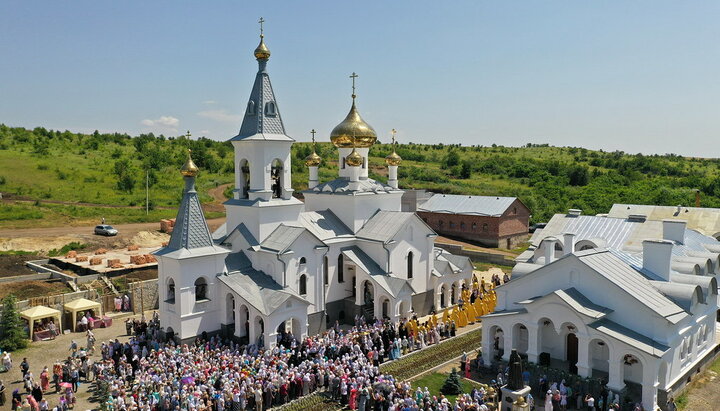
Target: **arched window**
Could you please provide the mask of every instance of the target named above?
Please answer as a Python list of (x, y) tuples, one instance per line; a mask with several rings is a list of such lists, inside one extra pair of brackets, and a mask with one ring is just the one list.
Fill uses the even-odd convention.
[(283, 163), (279, 159), (275, 159), (272, 163), (271, 168), (271, 187), (273, 194), (273, 198), (281, 198), (283, 190)]
[(195, 288), (195, 301), (198, 301), (207, 300), (207, 283), (205, 279), (201, 277), (196, 280), (194, 284)]
[(307, 278), (304, 274), (300, 276), (299, 285), (299, 294), (302, 295), (306, 295), (307, 293)]
[(343, 264), (344, 266), (343, 256), (341, 253), (338, 257), (338, 282), (343, 284), (344, 280), (344, 269)]
[(301, 257), (299, 261), (299, 264), (301, 267), (305, 265), (306, 263), (306, 259), (305, 257)]
[(241, 178), (242, 190), (241, 194), (242, 194), (241, 198), (245, 199), (249, 197), (250, 183), (250, 171), (249, 162), (246, 160), (241, 160), (240, 164)]
[(477, 223), (472, 223), (472, 229), (473, 231), (476, 230), (477, 226)]
[(413, 253), (412, 251), (408, 253), (407, 258), (407, 275), (408, 279), (412, 279), (413, 277)]
[(270, 101), (266, 103), (266, 115), (270, 116), (274, 116), (277, 114), (276, 111), (276, 106), (274, 102), (272, 101)]
[(248, 102), (246, 114), (249, 115), (255, 115), (256, 113), (256, 106), (254, 101), (252, 100), (251, 100)]
[(174, 279), (170, 278), (167, 283), (167, 297), (166, 302), (174, 304), (175, 300), (175, 286)]
[(328, 285), (329, 281), (329, 264), (328, 257), (324, 255), (323, 262), (323, 277), (324, 285)]

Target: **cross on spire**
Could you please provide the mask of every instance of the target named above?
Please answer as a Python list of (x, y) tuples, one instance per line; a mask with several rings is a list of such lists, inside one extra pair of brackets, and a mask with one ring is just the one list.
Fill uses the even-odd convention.
[(355, 79), (358, 77), (360, 77), (354, 72), (349, 76), (352, 80), (352, 97), (353, 99), (356, 97), (355, 90), (356, 86), (355, 85)]
[(266, 20), (262, 17), (261, 17), (258, 22), (260, 25), (260, 37), (262, 38), (264, 37), (263, 30), (263, 24), (265, 21)]
[(187, 132), (185, 136), (189, 139), (190, 139), (191, 135), (190, 131), (188, 129)]
[(315, 136), (316, 132), (313, 128), (311, 131), (312, 137), (312, 142), (314, 146), (315, 143)]

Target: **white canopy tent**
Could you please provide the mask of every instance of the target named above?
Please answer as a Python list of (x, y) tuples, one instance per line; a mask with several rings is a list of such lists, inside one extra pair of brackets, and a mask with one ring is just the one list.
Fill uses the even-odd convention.
[(32, 341), (34, 330), (34, 321), (39, 320), (46, 318), (55, 318), (57, 322), (56, 324), (58, 330), (62, 330), (61, 323), (61, 312), (58, 310), (44, 306), (35, 306), (20, 312), (21, 317), (27, 320), (29, 324), (29, 336)]
[(102, 313), (102, 308), (100, 303), (89, 300), (82, 298), (80, 298), (64, 304), (64, 310), (71, 313), (71, 317), (73, 324), (73, 331), (76, 331), (77, 327), (77, 319), (76, 317), (78, 312), (82, 312), (92, 310), (95, 312), (95, 316), (101, 317)]

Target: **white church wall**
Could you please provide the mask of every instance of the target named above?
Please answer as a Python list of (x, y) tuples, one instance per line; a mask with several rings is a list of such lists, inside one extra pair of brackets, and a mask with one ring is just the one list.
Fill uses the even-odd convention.
[[(288, 282), (288, 287), (300, 295), (300, 276), (306, 275), (306, 294), (302, 296), (312, 304), (308, 311), (310, 314), (321, 310), (319, 306), (317, 281), (322, 282), (322, 278), (318, 276), (319, 268), (322, 262), (321, 257), (314, 249), (322, 244), (316, 238), (309, 233), (305, 232), (295, 241), (292, 247), (292, 254), (287, 261), (287, 269), (286, 278)], [(305, 258), (305, 263), (301, 264), (301, 258)]]
[[(349, 272), (346, 268), (344, 271), (344, 282), (338, 282), (338, 257), (341, 253), (341, 248), (348, 246), (350, 244), (344, 243), (336, 243), (331, 245), (327, 254), (329, 265), (327, 293), (327, 302), (339, 301), (352, 295), (352, 277), (354, 276), (354, 272)], [(344, 258), (345, 266), (349, 262), (349, 258)]]

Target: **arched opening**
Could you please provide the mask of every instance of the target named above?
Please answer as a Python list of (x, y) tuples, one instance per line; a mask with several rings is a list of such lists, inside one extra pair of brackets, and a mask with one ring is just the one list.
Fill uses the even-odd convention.
[(254, 100), (250, 100), (248, 103), (246, 113), (249, 116), (255, 115), (256, 113), (256, 104)]
[(521, 324), (515, 324), (513, 328), (513, 347), (517, 350), (519, 354), (526, 354), (528, 347), (528, 337), (529, 339), (528, 331), (525, 325)]
[(609, 347), (605, 341), (598, 339), (594, 339), (589, 344), (589, 364), (591, 368), (591, 372), (590, 373), (592, 377), (602, 377), (607, 376), (609, 369)]
[(303, 296), (307, 294), (307, 276), (304, 274), (300, 276), (299, 283), (299, 294)]
[(338, 276), (338, 283), (343, 283), (344, 281), (344, 263), (343, 254), (339, 254), (338, 257), (337, 263), (338, 267), (337, 266)]
[(239, 180), (241, 185), (241, 193), (240, 199), (246, 199), (249, 197), (250, 183), (250, 168), (248, 160), (242, 159), (239, 164), (240, 176)]
[(172, 304), (176, 303), (175, 302), (175, 283), (173, 279), (169, 278), (167, 282), (167, 295), (166, 302)]
[(226, 294), (226, 312), (225, 325), (235, 325), (235, 300), (233, 294)]
[(276, 330), (277, 334), (277, 343), (282, 346), (289, 349), (292, 345), (293, 341), (297, 341), (301, 336), (301, 332), (300, 323), (298, 319), (293, 318), (289, 318), (279, 324)]
[(410, 251), (407, 256), (407, 278), (412, 280), (413, 276), (413, 264), (414, 266), (413, 258), (414, 256), (412, 251)]
[(569, 372), (573, 374), (577, 374), (578, 370), (577, 366), (578, 356), (578, 339), (575, 333), (568, 333), (566, 337), (566, 360), (569, 366)]
[(450, 303), (451, 305), (455, 305), (457, 300), (457, 289), (456, 284), (453, 283), (451, 287)]
[(445, 285), (442, 285), (440, 289), (440, 306), (441, 308), (445, 308), (446, 306), (446, 299), (445, 295), (446, 293), (446, 289)]
[(254, 328), (256, 335), (256, 340), (250, 342), (256, 344), (261, 347), (264, 346), (264, 335), (265, 331), (264, 326), (264, 320), (260, 316), (256, 316), (254, 322)]
[(329, 283), (329, 264), (328, 257), (324, 255), (323, 260), (323, 281), (324, 285), (328, 285)]
[[(622, 378), (626, 385), (627, 392), (629, 397), (638, 399), (642, 398), (642, 393), (643, 389), (642, 385), (643, 373), (643, 365), (639, 358), (632, 354), (626, 354), (621, 357), (623, 373)], [(648, 387), (648, 389), (656, 390), (656, 387)]]
[(504, 332), (502, 328), (498, 326), (493, 326), (490, 330), (490, 336), (493, 340), (492, 351), (493, 349), (493, 358), (501, 358), (504, 354)]
[(406, 316), (407, 312), (408, 312), (406, 304), (404, 301), (401, 301), (399, 305), (399, 315), (401, 318)]
[(208, 300), (207, 287), (207, 281), (203, 277), (199, 277), (194, 283), (195, 291), (195, 301), (201, 301)]
[(249, 310), (247, 306), (243, 304), (239, 309), (239, 319), (241, 327), (238, 331), (236, 325), (236, 329), (239, 337), (245, 337), (249, 335), (249, 329), (250, 325), (249, 318)]
[(173, 328), (172, 327), (168, 327), (166, 330), (165, 335), (166, 342), (173, 341), (175, 336), (175, 333)]
[(299, 265), (302, 270), (306, 264), (306, 259), (305, 257), (301, 257), (299, 260)]
[(272, 101), (270, 101), (266, 103), (265, 110), (267, 116), (275, 116), (277, 113), (276, 106), (274, 102)]
[(564, 351), (565, 342), (557, 332), (553, 323), (550, 319), (544, 318), (539, 321), (539, 334), (540, 340), (538, 345), (540, 353), (546, 353), (548, 362), (550, 358), (564, 359), (566, 355)]
[(362, 301), (364, 305), (372, 305), (374, 302), (374, 292), (373, 285), (369, 282), (371, 281), (365, 281), (363, 284), (363, 299)]
[(283, 193), (284, 180), (283, 165), (282, 161), (278, 159), (274, 159), (271, 164), (271, 189), (273, 193), (273, 198), (281, 198)]
[(383, 297), (381, 310), (382, 314), (382, 318), (389, 318), (389, 309), (390, 303), (388, 299)]

